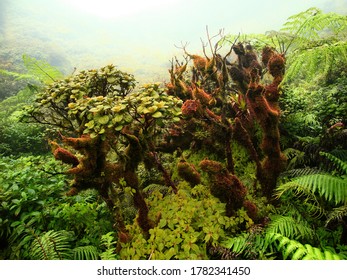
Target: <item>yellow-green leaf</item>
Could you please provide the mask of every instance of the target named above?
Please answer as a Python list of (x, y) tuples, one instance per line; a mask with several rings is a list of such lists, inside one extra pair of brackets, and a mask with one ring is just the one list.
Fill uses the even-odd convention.
[(108, 115), (104, 115), (104, 116), (97, 118), (97, 122), (103, 125), (107, 124), (109, 121), (109, 117)]
[(163, 116), (161, 112), (159, 111), (155, 112), (152, 116), (152, 117), (157, 118), (159, 118)]

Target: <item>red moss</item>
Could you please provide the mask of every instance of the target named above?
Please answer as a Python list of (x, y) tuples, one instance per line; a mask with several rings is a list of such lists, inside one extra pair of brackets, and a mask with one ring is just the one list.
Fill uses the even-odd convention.
[(268, 69), (270, 73), (274, 78), (279, 77), (283, 77), (285, 69), (285, 60), (283, 56), (278, 54), (273, 54), (268, 62)]
[(201, 106), (199, 101), (197, 100), (186, 100), (183, 104), (181, 109), (184, 116), (191, 117), (195, 115), (199, 110)]
[(231, 174), (223, 167), (221, 163), (215, 161), (209, 160), (204, 160), (200, 162), (200, 166), (202, 170), (208, 173), (210, 177), (209, 178), (211, 184), (210, 188), (211, 194), (218, 198), (223, 202), (226, 203), (226, 216), (232, 216), (236, 210), (241, 208), (243, 204), (244, 198), (247, 192), (246, 187), (242, 183), (236, 176)]
[(216, 115), (215, 113), (207, 108), (206, 107), (205, 112), (206, 112), (208, 117), (214, 121), (217, 122), (221, 122), (222, 119), (221, 116)]
[(195, 99), (199, 100), (201, 104), (205, 105), (209, 105), (211, 100), (213, 99), (213, 97), (202, 89), (198, 87), (194, 87), (192, 91), (192, 97)]
[(193, 60), (194, 67), (199, 71), (204, 71), (206, 68), (207, 63), (207, 59), (197, 55), (191, 55), (191, 57)]
[(239, 55), (244, 55), (245, 53), (245, 51), (244, 47), (242, 43), (238, 43), (238, 44), (233, 46), (233, 51), (236, 53), (234, 54), (241, 56)]
[(266, 66), (267, 66), (270, 59), (273, 55), (274, 54), (274, 50), (271, 47), (267, 46), (263, 48), (262, 53), (262, 63)]
[(248, 132), (244, 127), (241, 122), (241, 121), (238, 117), (236, 118), (235, 119), (235, 123), (233, 127), (233, 137), (242, 145), (246, 148), (252, 160), (255, 161), (257, 168), (257, 173), (262, 171), (261, 170), (261, 166), (259, 157), (257, 152), (254, 146), (249, 133)]
[(200, 184), (201, 180), (199, 172), (198, 172), (193, 164), (189, 164), (189, 163), (182, 159), (178, 164), (177, 167), (178, 171), (178, 175), (188, 182), (193, 186)]
[(243, 205), (246, 210), (247, 213), (250, 218), (254, 221), (256, 221), (258, 213), (258, 209), (256, 205), (252, 202), (248, 200), (247, 200), (245, 201), (244, 201)]
[(119, 233), (118, 231), (118, 238), (119, 242), (124, 243), (128, 243), (131, 239), (130, 235), (128, 234), (130, 233), (120, 231)]
[(201, 169), (206, 172), (216, 174), (221, 172), (223, 168), (221, 164), (218, 162), (206, 159), (203, 160), (199, 163)]
[(79, 191), (76, 187), (72, 187), (66, 194), (68, 196), (73, 196), (77, 195)]
[(91, 146), (93, 141), (90, 137), (89, 135), (82, 135), (82, 136), (78, 138), (68, 137), (63, 137), (63, 142), (77, 150), (80, 150)]
[(137, 189), (134, 195), (134, 202), (135, 206), (138, 210), (138, 215), (137, 220), (136, 218), (138, 224), (144, 232), (146, 234), (148, 234), (150, 229), (154, 227), (154, 223), (150, 220), (148, 216), (149, 210), (147, 205), (142, 195), (139, 191)]
[(77, 157), (67, 150), (63, 148), (60, 147), (56, 149), (55, 150), (53, 154), (55, 158), (56, 159), (62, 161), (63, 163), (70, 164), (74, 167), (76, 167), (79, 163), (79, 161)]

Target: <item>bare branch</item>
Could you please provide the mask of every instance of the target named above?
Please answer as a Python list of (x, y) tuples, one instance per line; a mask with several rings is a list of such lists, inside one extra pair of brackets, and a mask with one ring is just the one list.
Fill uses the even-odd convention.
[(212, 40), (217, 37), (219, 37), (217, 36), (223, 37), (223, 34), (224, 30), (222, 29), (219, 30), (218, 34), (215, 35), (211, 37), (210, 36), (208, 28), (208, 26), (206, 26), (206, 30), (208, 41), (212, 55), (215, 56), (216, 54), (217, 49), (216, 45), (214, 49), (212, 46)]
[(209, 61), (209, 58), (206, 53), (206, 51), (207, 43), (204, 43), (201, 37), (200, 39), (202, 44), (203, 52), (207, 60), (208, 59)]

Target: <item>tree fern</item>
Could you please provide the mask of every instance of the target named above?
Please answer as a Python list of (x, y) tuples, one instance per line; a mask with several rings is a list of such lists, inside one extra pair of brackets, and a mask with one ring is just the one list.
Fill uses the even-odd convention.
[[(324, 13), (320, 10), (316, 8), (311, 8), (304, 12), (291, 16), (280, 31), (280, 32), (288, 35), (282, 39), (287, 41), (286, 51), (289, 51), (287, 58), (288, 69), (286, 71), (285, 80), (289, 80), (301, 74), (305, 73), (305, 79), (310, 79), (315, 77), (328, 75), (335, 66), (347, 62), (347, 45), (346, 41), (347, 35), (347, 17), (333, 13)], [(288, 42), (288, 37), (292, 38)]]
[[(346, 17), (335, 13), (324, 13), (319, 9), (313, 7), (305, 11), (289, 17), (287, 21), (281, 29), (281, 32), (285, 32), (290, 34), (295, 35), (293, 44), (297, 45), (302, 46), (304, 42), (317, 40), (323, 38), (332, 34), (336, 37), (343, 40), (346, 36)], [(304, 40), (303, 43), (299, 41)]]
[(286, 72), (285, 79), (290, 80), (298, 76), (301, 77), (305, 77), (306, 80), (316, 78), (322, 77), (326, 77), (336, 66), (347, 62), (347, 42), (338, 42), (333, 44), (325, 44), (318, 46), (306, 49), (301, 49), (295, 52), (295, 54), (289, 56), (288, 63), (289, 66)]
[(28, 72), (28, 74), (35, 78), (41, 82), (46, 83), (51, 83), (62, 78), (63, 78), (63, 74), (56, 68), (52, 66), (48, 63), (47, 62), (42, 60), (38, 60), (34, 58), (24, 54), (23, 57), (23, 61), (26, 68)]
[(59, 231), (50, 230), (50, 231), (44, 233), (39, 236), (35, 236), (35, 240), (31, 243), (30, 252), (31, 259), (42, 260), (48, 260), (71, 259), (71, 250), (70, 243), (71, 237), (69, 233), (63, 230)]
[(0, 75), (7, 76), (9, 76), (15, 79), (16, 80), (24, 80), (31, 79), (34, 78), (30, 75), (28, 74), (23, 74), (16, 72), (6, 70), (2, 69), (0, 69)]

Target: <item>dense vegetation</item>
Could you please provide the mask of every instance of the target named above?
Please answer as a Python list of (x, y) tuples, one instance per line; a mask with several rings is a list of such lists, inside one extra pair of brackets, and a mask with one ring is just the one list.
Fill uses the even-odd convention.
[(312, 8), (290, 18), (281, 30), (259, 35), (238, 36), (208, 33), (200, 55), (192, 54), (182, 44), (182, 59), (173, 57), (167, 83), (137, 84), (134, 76), (111, 65), (66, 76), (44, 61), (23, 55), (25, 72), (1, 69), (3, 86), (11, 82), (14, 92), (5, 92), (0, 107), (0, 258), (7, 259), (312, 259), (347, 259), (347, 79), (345, 70), (347, 65), (347, 17)]

